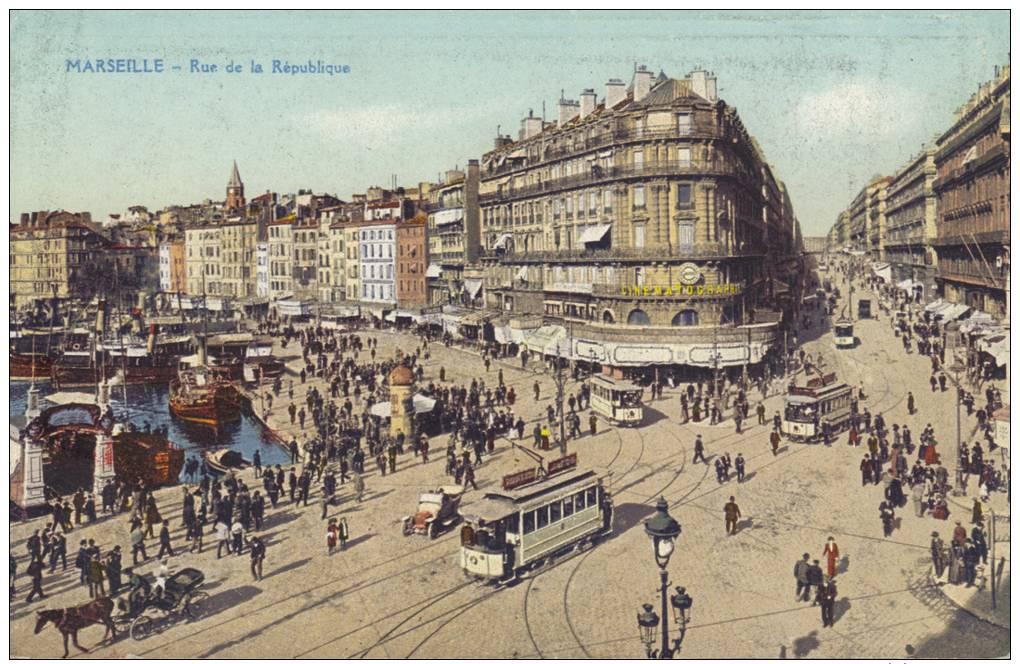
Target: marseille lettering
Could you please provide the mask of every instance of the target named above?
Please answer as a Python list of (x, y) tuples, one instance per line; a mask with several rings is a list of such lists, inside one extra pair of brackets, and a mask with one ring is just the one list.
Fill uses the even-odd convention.
[(327, 64), (320, 60), (313, 61), (309, 60), (298, 64), (293, 64), (286, 60), (274, 60), (272, 62), (272, 73), (277, 74), (287, 74), (291, 75), (306, 74), (323, 74), (328, 75), (345, 74), (350, 73), (351, 69), (350, 65), (341, 65)]
[(162, 73), (165, 69), (165, 63), (163, 59), (124, 59), (113, 58), (109, 59), (98, 59), (94, 60), (86, 59), (66, 59), (65, 73), (104, 73), (117, 74), (124, 73), (137, 74)]
[(734, 284), (702, 285), (685, 285), (677, 284), (662, 286), (626, 286), (621, 288), (621, 294), (625, 296), (659, 296), (663, 297), (676, 296), (711, 296), (732, 295), (739, 292), (739, 287)]

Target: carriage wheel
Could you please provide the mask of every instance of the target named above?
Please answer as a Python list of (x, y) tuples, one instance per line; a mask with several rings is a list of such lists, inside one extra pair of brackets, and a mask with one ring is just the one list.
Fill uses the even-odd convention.
[(192, 620), (199, 618), (206, 609), (206, 605), (209, 600), (209, 595), (205, 592), (201, 591), (189, 592), (184, 601), (184, 611), (188, 618)]
[(435, 521), (429, 525), (428, 531), (429, 539), (434, 539), (438, 537), (440, 533), (439, 530), (439, 523)]
[(154, 632), (154, 621), (150, 617), (143, 614), (135, 618), (132, 622), (130, 628), (130, 634), (134, 640), (141, 640), (146, 638)]

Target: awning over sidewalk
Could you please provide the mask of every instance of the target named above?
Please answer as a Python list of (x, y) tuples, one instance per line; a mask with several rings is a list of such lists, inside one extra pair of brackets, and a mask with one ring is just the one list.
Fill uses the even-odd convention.
[(997, 365), (1001, 367), (1008, 365), (1010, 353), (1010, 344), (1008, 334), (1003, 334), (980, 340), (977, 345), (979, 349), (987, 353), (993, 357)]
[(935, 312), (935, 315), (946, 321), (950, 321), (957, 320), (968, 313), (972, 308), (962, 304), (950, 304), (950, 305)]
[(529, 351), (551, 355), (559, 355), (560, 347), (560, 342), (566, 339), (567, 333), (566, 329), (562, 326), (556, 325), (548, 325), (540, 327), (524, 337), (524, 342)]
[(482, 287), (482, 280), (477, 278), (464, 279), (464, 291), (473, 299), (477, 297)]
[(579, 243), (583, 244), (596, 242), (600, 242), (605, 236), (611, 228), (611, 224), (596, 224), (585, 229), (581, 234), (579, 238)]
[(887, 282), (891, 282), (892, 276), (892, 268), (890, 264), (886, 263), (874, 263), (872, 266), (872, 270), (875, 275)]
[(441, 267), (437, 264), (430, 264), (427, 269), (425, 274), (426, 278), (437, 278), (441, 276), (442, 271)]
[[(435, 399), (419, 394), (414, 394), (412, 400), (415, 414), (419, 414), (431, 412), (434, 408), (436, 403)], [(392, 410), (392, 405), (390, 401), (383, 401), (373, 405), (370, 411), (372, 415), (385, 418), (391, 416)]]
[(945, 300), (940, 298), (927, 304), (924, 308), (924, 311), (927, 312), (932, 313), (939, 309), (944, 307), (948, 304)]
[(978, 311), (972, 314), (971, 317), (964, 321), (960, 324), (959, 331), (965, 333), (971, 333), (981, 328), (985, 328), (993, 326), (997, 324), (993, 316), (985, 312)]
[(910, 279), (906, 279), (901, 281), (896, 284), (896, 288), (899, 290), (905, 291), (911, 294), (915, 288), (923, 285)]
[(434, 221), (436, 226), (441, 226), (457, 222), (462, 220), (464, 215), (463, 208), (456, 208), (452, 209), (441, 210), (434, 214)]

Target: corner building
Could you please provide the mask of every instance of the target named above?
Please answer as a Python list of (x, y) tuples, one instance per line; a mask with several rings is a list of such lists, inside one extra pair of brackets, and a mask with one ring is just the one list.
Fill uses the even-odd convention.
[(523, 119), (519, 139), (498, 136), (495, 149), (483, 156), (479, 194), (486, 306), (509, 317), (536, 314), (566, 329), (570, 357), (617, 367), (657, 365), (737, 366), (757, 363), (782, 340), (783, 307), (800, 287), (802, 260), (794, 244), (799, 236), (789, 197), (733, 108), (717, 98), (715, 76), (701, 70), (676, 80), (638, 67), (629, 89), (618, 79), (609, 80), (600, 104), (593, 89), (583, 91), (579, 101), (561, 99), (556, 123), (530, 115)]

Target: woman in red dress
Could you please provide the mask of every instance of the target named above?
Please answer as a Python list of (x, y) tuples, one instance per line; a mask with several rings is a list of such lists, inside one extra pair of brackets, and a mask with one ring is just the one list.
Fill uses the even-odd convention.
[(830, 536), (824, 548), (823, 553), (827, 561), (827, 570), (829, 578), (834, 578), (836, 575), (836, 569), (840, 553), (837, 545), (832, 536)]

